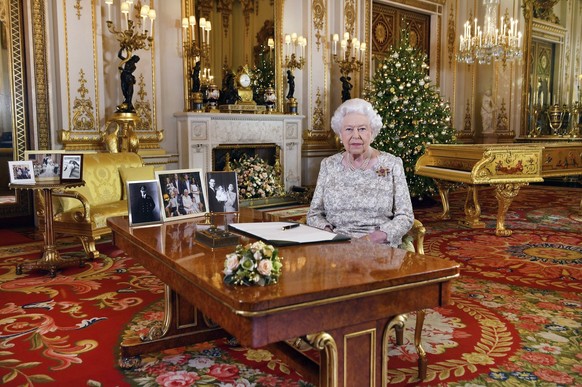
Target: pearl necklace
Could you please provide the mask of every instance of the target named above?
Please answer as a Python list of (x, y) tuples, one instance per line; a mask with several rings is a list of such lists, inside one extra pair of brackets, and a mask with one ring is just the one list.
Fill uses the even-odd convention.
[(350, 171), (363, 170), (365, 170), (367, 167), (370, 161), (372, 156), (372, 151), (368, 156), (359, 167), (360, 168), (356, 168), (353, 164), (350, 156), (348, 152), (347, 157), (347, 159)]

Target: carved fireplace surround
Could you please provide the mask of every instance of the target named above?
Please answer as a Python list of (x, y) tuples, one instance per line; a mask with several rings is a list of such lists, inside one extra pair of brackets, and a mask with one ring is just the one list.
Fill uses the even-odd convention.
[(301, 157), (302, 123), (304, 116), (276, 114), (244, 114), (179, 112), (174, 114), (177, 120), (179, 159), (180, 168), (186, 169), (195, 168), (201, 168), (204, 173), (212, 170), (212, 149), (220, 145), (271, 144), (277, 144), (281, 150), (281, 160), (285, 190), (288, 191), (293, 185), (301, 186)]

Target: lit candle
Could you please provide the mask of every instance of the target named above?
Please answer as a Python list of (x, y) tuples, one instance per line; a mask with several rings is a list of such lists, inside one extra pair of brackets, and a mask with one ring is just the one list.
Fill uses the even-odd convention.
[(358, 39), (354, 37), (353, 39), (352, 37), (351, 52), (350, 54), (353, 56), (355, 56), (356, 51), (356, 44), (358, 44), (359, 46)]
[(202, 44), (205, 40), (204, 32), (206, 25), (206, 19), (204, 18), (200, 18), (199, 21), (199, 26), (201, 29)]
[(342, 54), (345, 60), (347, 44), (347, 40), (343, 39), (340, 44), (340, 45), (342, 49)]
[(110, 21), (111, 19), (111, 5), (113, 4), (113, 0), (105, 0), (105, 2), (107, 5), (107, 11), (108, 9), (107, 16), (107, 21)]
[(349, 40), (349, 32), (345, 32), (344, 35), (344, 40), (347, 40), (345, 41)]
[(142, 19), (142, 32), (144, 32), (146, 28), (146, 24), (145, 23), (149, 13), (150, 7), (147, 5), (142, 5), (141, 9), (140, 10), (140, 16)]
[(291, 36), (288, 34), (286, 34), (285, 37), (285, 45), (286, 43), (285, 50), (285, 56), (287, 57), (289, 54), (289, 46), (291, 42)]
[(129, 2), (125, 2), (121, 3), (121, 13), (125, 15), (126, 25), (126, 29), (129, 29), (128, 23), (129, 17), (128, 18), (129, 10)]
[(272, 51), (274, 47), (274, 40), (273, 38), (269, 38), (268, 40), (269, 54), (269, 60), (273, 59), (272, 58)]
[(195, 32), (196, 20), (195, 16), (189, 16), (188, 21), (189, 24), (191, 28), (192, 41), (195, 41)]
[(157, 17), (156, 12), (154, 9), (150, 9), (148, 13), (148, 16), (150, 20), (150, 33), (152, 37), (153, 35), (153, 27), (154, 21), (156, 18)]
[(206, 23), (207, 39), (207, 43), (210, 44), (210, 32), (212, 28), (211, 23), (212, 22), (208, 21)]
[(339, 35), (337, 34), (333, 34), (333, 40), (334, 44), (333, 55), (336, 55), (337, 53), (337, 43), (339, 40)]

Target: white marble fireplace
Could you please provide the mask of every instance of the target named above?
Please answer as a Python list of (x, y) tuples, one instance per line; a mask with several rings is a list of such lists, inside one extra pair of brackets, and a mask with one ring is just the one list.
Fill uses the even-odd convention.
[(212, 149), (220, 145), (275, 144), (281, 148), (281, 160), (285, 190), (288, 191), (293, 185), (301, 186), (301, 158), (302, 124), (304, 116), (277, 114), (199, 113), (189, 112), (180, 112), (174, 114), (177, 120), (179, 159), (180, 168), (186, 169), (195, 168), (200, 168), (205, 172), (212, 170)]

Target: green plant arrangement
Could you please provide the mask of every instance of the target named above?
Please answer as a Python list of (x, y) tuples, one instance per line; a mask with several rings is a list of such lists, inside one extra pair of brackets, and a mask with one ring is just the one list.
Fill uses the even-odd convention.
[(227, 254), (224, 264), (224, 282), (229, 285), (258, 285), (262, 286), (277, 283), (282, 271), (282, 258), (278, 254), (278, 250), (271, 245), (268, 245), (261, 241), (244, 245), (238, 245), (233, 253)]
[(239, 194), (239, 199), (263, 198), (282, 195), (283, 189), (280, 183), (280, 177), (275, 168), (258, 156), (250, 156), (243, 155), (240, 159), (233, 161), (233, 169), (237, 174)]

